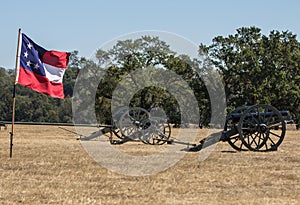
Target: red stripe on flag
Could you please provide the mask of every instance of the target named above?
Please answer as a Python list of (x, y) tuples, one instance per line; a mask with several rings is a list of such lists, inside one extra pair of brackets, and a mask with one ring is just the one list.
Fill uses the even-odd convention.
[(25, 69), (22, 67), (20, 67), (19, 71), (18, 84), (28, 87), (38, 92), (46, 94), (52, 97), (59, 98), (65, 98), (64, 92), (63, 85), (62, 83), (57, 83), (49, 81), (49, 79), (44, 76), (39, 75), (34, 73), (29, 70)]
[(42, 58), (43, 63), (51, 65), (55, 67), (62, 68), (66, 68), (68, 64), (69, 60), (70, 53), (65, 52), (53, 51), (48, 51), (46, 52), (45, 52)]

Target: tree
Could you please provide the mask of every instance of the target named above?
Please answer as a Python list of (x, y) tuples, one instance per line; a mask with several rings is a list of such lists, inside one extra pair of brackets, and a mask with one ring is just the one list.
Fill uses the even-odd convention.
[(14, 79), (12, 75), (10, 73), (12, 72), (9, 70), (5, 70), (4, 68), (0, 68), (0, 100), (1, 98), (0, 105), (0, 120), (4, 120), (6, 121), (11, 119), (11, 118), (12, 100), (11, 102), (12, 97), (13, 83)]
[(222, 76), (225, 84), (227, 102), (229, 109), (243, 105), (250, 105), (260, 103), (271, 104), (279, 109), (286, 109), (290, 110), (295, 118), (299, 120), (299, 106), (300, 88), (299, 84), (300, 64), (300, 45), (295, 35), (288, 31), (282, 32), (272, 30), (268, 36), (261, 34), (261, 30), (256, 27), (244, 28), (238, 28), (236, 34), (225, 37), (219, 36), (214, 38), (212, 45), (208, 46), (201, 44), (199, 48), (200, 52), (207, 54), (218, 69)]
[(80, 71), (80, 67), (83, 60), (84, 62), (84, 58), (80, 58), (78, 55), (79, 53), (78, 51), (74, 51), (72, 52), (71, 53), (68, 68), (65, 72), (63, 81), (64, 83), (64, 92), (67, 97), (72, 97), (73, 95), (73, 90), (75, 82)]
[[(204, 97), (206, 92), (200, 78), (192, 67), (193, 59), (190, 59), (189, 56), (183, 55), (177, 55), (166, 42), (160, 40), (159, 37), (143, 36), (135, 40), (131, 39), (119, 41), (109, 51), (98, 50), (96, 56), (99, 66), (106, 66), (106, 76), (102, 79), (98, 88), (97, 95), (98, 102), (96, 108), (99, 117), (107, 116), (104, 121), (109, 121), (111, 114), (107, 111), (109, 110), (113, 93), (117, 87), (122, 90), (119, 96), (126, 95), (128, 90), (127, 86), (130, 84), (130, 88), (138, 90), (132, 98), (130, 102), (130, 106), (137, 106), (149, 109), (155, 106), (161, 106), (167, 113), (170, 119), (179, 123), (181, 117), (177, 118), (180, 111), (174, 97), (167, 89), (152, 85), (148, 77), (156, 75), (158, 70), (169, 70), (180, 76), (196, 92), (198, 97)], [(172, 80), (178, 81), (178, 79), (169, 79), (165, 78), (167, 85), (177, 86)], [(137, 74), (141, 70), (148, 72), (147, 77)], [(139, 88), (142, 84), (147, 86), (143, 88)], [(124, 79), (127, 83), (120, 82)], [(119, 101), (115, 97), (113, 101)], [(164, 72), (160, 72), (162, 75)]]

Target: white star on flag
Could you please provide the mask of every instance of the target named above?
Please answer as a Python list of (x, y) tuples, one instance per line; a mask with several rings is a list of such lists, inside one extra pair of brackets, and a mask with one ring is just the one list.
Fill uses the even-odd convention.
[(29, 42), (27, 45), (28, 49), (31, 49), (32, 47), (32, 46)]
[(28, 56), (28, 52), (27, 51), (24, 53), (24, 57), (27, 58)]
[(37, 62), (34, 66), (35, 67), (33, 68), (38, 70), (39, 68), (39, 66)]
[(31, 63), (29, 60), (26, 64), (26, 65), (30, 67)]

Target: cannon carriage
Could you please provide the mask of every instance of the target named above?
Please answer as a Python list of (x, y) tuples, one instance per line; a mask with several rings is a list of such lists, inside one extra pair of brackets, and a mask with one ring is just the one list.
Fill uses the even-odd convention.
[(286, 131), (286, 125), (293, 122), (288, 111), (279, 111), (274, 107), (270, 105), (262, 104), (259, 104), (251, 106), (245, 106), (239, 107), (234, 110), (227, 115), (223, 131), (221, 132), (219, 136), (213, 135), (200, 141), (200, 144), (197, 145), (188, 150), (191, 151), (198, 151), (202, 149), (204, 145), (207, 146), (211, 145), (219, 141), (228, 142), (230, 146), (236, 150), (241, 151), (273, 151), (277, 150), (279, 146), (284, 139)]
[[(152, 111), (154, 110), (149, 111), (143, 108), (137, 107), (122, 107), (115, 112), (112, 117), (112, 123), (110, 131), (110, 140), (111, 144), (122, 144), (128, 141), (141, 141), (146, 144), (157, 145), (161, 145), (168, 141), (171, 135), (171, 127), (166, 118), (166, 117), (156, 113)], [(113, 138), (115, 135), (118, 139), (116, 140)]]
[[(183, 142), (171, 139), (171, 127), (166, 118), (160, 115), (156, 116), (152, 113), (142, 108), (124, 108), (119, 110), (113, 117), (112, 126), (110, 130), (110, 140), (112, 144), (120, 144), (134, 140), (141, 141), (144, 143), (154, 145), (161, 145), (167, 142), (169, 144), (175, 143), (184, 144), (190, 146), (186, 151), (197, 151), (221, 141), (228, 142), (231, 147), (239, 151), (272, 151), (277, 150), (279, 146), (282, 142), (285, 136), (286, 130), (286, 124), (291, 123), (290, 115), (288, 111), (278, 111), (274, 106), (263, 104), (259, 104), (251, 106), (246, 106), (238, 107), (227, 115), (223, 131), (219, 132), (201, 140), (199, 144), (187, 142)], [(113, 136), (117, 136), (118, 140), (113, 140)]]

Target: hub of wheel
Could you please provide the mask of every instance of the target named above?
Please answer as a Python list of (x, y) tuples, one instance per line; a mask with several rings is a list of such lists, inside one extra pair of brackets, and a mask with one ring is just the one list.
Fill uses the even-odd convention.
[(261, 133), (266, 133), (268, 129), (268, 128), (266, 124), (260, 124), (258, 127), (258, 132)]

